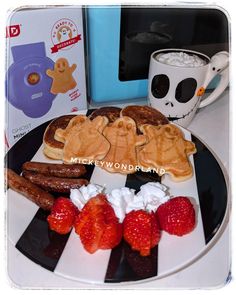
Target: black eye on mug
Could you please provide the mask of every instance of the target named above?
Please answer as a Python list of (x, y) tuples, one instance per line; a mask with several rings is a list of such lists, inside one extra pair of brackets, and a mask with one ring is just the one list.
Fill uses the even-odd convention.
[(197, 81), (193, 78), (187, 78), (183, 80), (177, 85), (175, 96), (176, 100), (181, 103), (185, 103), (189, 101), (195, 94), (195, 93), (197, 86)]
[(155, 75), (152, 80), (151, 89), (152, 95), (156, 98), (161, 99), (159, 98), (164, 98), (167, 94), (169, 90), (170, 84), (168, 76), (163, 74), (159, 74), (161, 75)]

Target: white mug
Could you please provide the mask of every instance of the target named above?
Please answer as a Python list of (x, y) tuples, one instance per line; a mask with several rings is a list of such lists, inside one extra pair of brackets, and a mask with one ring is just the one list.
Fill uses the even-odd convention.
[[(173, 122), (185, 127), (189, 125), (195, 114), (198, 108), (206, 106), (214, 101), (218, 98), (228, 85), (229, 81), (229, 75), (228, 71), (229, 61), (229, 56), (228, 52), (224, 51), (216, 53), (211, 59), (207, 56), (201, 53), (195, 51), (182, 49), (165, 49), (153, 52), (150, 59), (149, 75), (148, 80), (148, 98), (151, 106), (157, 109)], [(186, 65), (170, 64), (164, 63), (160, 57), (167, 53), (173, 53), (184, 55), (191, 60), (195, 57), (203, 64), (192, 66)], [(202, 97), (208, 85), (218, 73), (221, 77), (220, 82), (210, 95), (203, 100)]]

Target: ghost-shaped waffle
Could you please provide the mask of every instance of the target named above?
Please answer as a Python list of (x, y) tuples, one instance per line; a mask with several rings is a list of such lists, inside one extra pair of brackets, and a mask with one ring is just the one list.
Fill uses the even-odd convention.
[(134, 120), (127, 116), (119, 118), (112, 123), (105, 127), (103, 133), (109, 142), (111, 147), (109, 151), (103, 160), (104, 164), (102, 167), (107, 171), (112, 172), (126, 174), (134, 173), (137, 166), (137, 158), (136, 147), (145, 143), (147, 139), (142, 135), (137, 135), (136, 124)]
[(76, 115), (78, 116), (74, 116), (69, 122), (66, 128), (64, 129), (60, 128), (56, 129), (54, 137), (54, 139), (63, 143), (65, 143), (65, 141), (73, 126), (77, 125), (77, 127), (85, 122), (87, 119), (86, 115)]
[(147, 143), (141, 147), (139, 147), (137, 151), (138, 161), (140, 166), (146, 169), (154, 169), (160, 176), (165, 173), (169, 174), (174, 181), (183, 181), (193, 176), (193, 171), (192, 166), (189, 160), (188, 156), (196, 152), (196, 148), (194, 143), (190, 141), (184, 139), (184, 136), (182, 132), (179, 128), (172, 124), (168, 124), (160, 126), (154, 126), (146, 124), (141, 126), (141, 130), (147, 139)]
[(103, 159), (108, 152), (110, 148), (110, 144), (107, 139), (103, 136), (102, 132), (105, 127), (108, 123), (108, 119), (104, 116), (99, 116), (92, 120), (91, 120), (85, 116), (81, 116), (76, 120), (72, 121), (71, 126), (61, 134), (61, 141), (63, 137), (64, 142), (63, 155), (63, 163), (82, 163), (86, 164), (88, 161), (92, 161), (99, 160)]

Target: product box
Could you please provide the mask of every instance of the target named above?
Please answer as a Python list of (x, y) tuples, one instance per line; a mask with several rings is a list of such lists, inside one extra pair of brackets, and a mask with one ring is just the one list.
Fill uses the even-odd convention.
[(85, 64), (84, 46), (85, 42), (83, 24), (83, 11), (82, 7), (74, 7), (60, 7), (29, 9), (20, 9), (16, 10), (10, 15), (8, 25), (6, 31), (7, 49), (6, 82), (6, 113), (7, 117), (6, 136), (6, 144), (8, 148), (10, 147), (24, 135), (37, 126), (51, 119), (60, 115), (84, 109), (87, 107)]

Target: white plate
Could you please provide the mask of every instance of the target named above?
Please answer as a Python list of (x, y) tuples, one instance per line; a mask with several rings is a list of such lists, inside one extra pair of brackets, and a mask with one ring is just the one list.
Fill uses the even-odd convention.
[[(185, 182), (175, 183), (166, 175), (161, 178), (155, 174), (138, 172), (129, 176), (109, 173), (98, 167), (87, 166), (88, 172), (87, 177), (91, 182), (105, 185), (108, 193), (111, 189), (126, 186), (131, 187), (138, 190), (141, 185), (149, 181), (159, 181), (169, 187), (171, 194), (175, 196), (180, 195), (190, 197), (195, 206), (197, 214), (197, 225), (193, 232), (183, 237), (172, 236), (164, 232), (158, 245), (152, 249), (151, 255), (147, 257), (142, 257), (136, 252), (131, 250), (129, 246), (123, 241), (114, 250), (101, 250), (91, 255), (84, 250), (79, 237), (74, 231), (67, 235), (59, 235), (49, 229), (46, 219), (47, 213), (12, 190), (8, 190), (8, 233), (10, 240), (16, 248), (31, 260), (54, 273), (67, 278), (83, 282), (106, 284), (113, 283), (125, 284), (152, 279), (158, 279), (179, 271), (199, 259), (213, 246), (223, 230), (227, 222), (228, 204), (227, 188), (224, 176), (219, 164), (207, 147), (187, 130), (183, 129), (186, 139), (194, 141), (197, 148), (197, 153), (190, 157), (194, 170), (194, 176)], [(8, 153), (7, 162), (8, 167), (20, 173), (22, 164), (30, 160), (45, 162), (50, 160), (44, 156), (42, 150), (42, 137), (48, 122), (33, 130), (16, 143)]]

